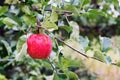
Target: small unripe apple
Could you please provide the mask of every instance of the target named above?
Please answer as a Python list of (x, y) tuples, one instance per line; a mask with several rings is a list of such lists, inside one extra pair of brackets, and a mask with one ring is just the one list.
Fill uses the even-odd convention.
[(47, 59), (49, 57), (52, 50), (52, 41), (50, 37), (44, 34), (33, 34), (29, 36), (27, 40), (27, 49), (28, 53), (32, 58), (37, 59)]

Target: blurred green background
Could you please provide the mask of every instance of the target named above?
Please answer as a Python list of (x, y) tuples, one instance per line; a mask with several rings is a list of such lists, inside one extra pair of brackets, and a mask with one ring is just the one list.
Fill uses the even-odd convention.
[[(0, 5), (0, 80), (119, 80), (120, 70), (119, 68), (120, 64), (120, 58), (119, 60), (120, 54), (120, 0), (1, 0)], [(55, 73), (48, 60), (36, 60), (31, 58), (27, 53), (27, 49), (26, 40), (29, 35), (33, 33), (37, 33), (37, 21), (40, 21), (43, 27), (44, 27), (51, 32), (50, 34), (43, 29), (42, 32), (50, 36), (53, 42), (53, 50), (51, 54), (50, 59), (55, 67), (58, 71), (58, 73)], [(69, 48), (63, 43), (54, 39), (54, 35), (62, 40), (67, 44), (79, 51), (82, 52), (88, 56), (98, 59), (97, 60), (86, 58), (70, 48)], [(111, 65), (114, 63), (116, 65)], [(99, 60), (103, 62), (99, 62)]]

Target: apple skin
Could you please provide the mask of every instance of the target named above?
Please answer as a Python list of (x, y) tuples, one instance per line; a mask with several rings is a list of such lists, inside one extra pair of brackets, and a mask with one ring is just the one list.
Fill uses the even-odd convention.
[(32, 34), (28, 37), (27, 42), (27, 49), (28, 53), (32, 58), (37, 59), (47, 59), (49, 57), (52, 50), (52, 41), (50, 37), (44, 34)]

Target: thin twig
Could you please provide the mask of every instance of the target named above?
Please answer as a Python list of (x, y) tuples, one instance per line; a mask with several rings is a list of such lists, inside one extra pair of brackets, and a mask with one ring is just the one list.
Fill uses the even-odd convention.
[[(95, 60), (99, 61), (103, 63), (105, 63), (105, 61), (103, 61), (94, 57), (89, 57)], [(117, 63), (110, 63), (113, 65), (117, 65)]]
[(37, 28), (38, 34), (41, 27), (41, 24), (38, 19), (37, 24), (38, 25), (40, 26), (37, 26)]
[(49, 57), (48, 60), (51, 66), (56, 73), (57, 73), (57, 71), (56, 67), (55, 67)]
[[(55, 12), (59, 14), (64, 14), (62, 15), (67, 14), (70, 16), (70, 15), (74, 13), (72, 11), (62, 10), (54, 10)], [(32, 6), (32, 10), (34, 11), (41, 12), (42, 10), (37, 9), (35, 6)], [(43, 11), (47, 11), (52, 12), (52, 9), (46, 9)], [(81, 12), (78, 13), (81, 14), (86, 13), (84, 12), (81, 11)]]
[(87, 58), (89, 58), (89, 56), (88, 56), (74, 48), (66, 43), (62, 40), (56, 37), (54, 37), (54, 38), (63, 43), (70, 48), (80, 54)]

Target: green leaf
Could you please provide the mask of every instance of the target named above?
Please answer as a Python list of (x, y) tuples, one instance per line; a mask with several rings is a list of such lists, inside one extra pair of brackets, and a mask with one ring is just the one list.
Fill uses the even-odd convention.
[(90, 15), (91, 14), (96, 15), (107, 16), (106, 13), (97, 9), (92, 9), (88, 11)]
[(7, 13), (3, 15), (6, 16), (10, 18), (16, 22), (18, 24), (19, 24), (20, 27), (22, 25), (20, 17), (14, 15), (9, 13)]
[(3, 40), (0, 41), (4, 44), (4, 45), (7, 51), (7, 52), (9, 56), (11, 52), (12, 54), (12, 50), (10, 46), (7, 41)]
[(5, 75), (0, 74), (0, 80), (7, 80), (7, 77), (6, 79)]
[(115, 25), (117, 22), (115, 18), (110, 18), (108, 21), (108, 25)]
[(3, 19), (3, 23), (11, 27), (15, 25), (18, 25), (18, 23), (12, 19), (8, 17), (7, 17)]
[(83, 6), (91, 2), (91, 0), (80, 0), (80, 10), (81, 10)]
[(90, 3), (92, 1), (90, 0), (84, 0), (83, 5), (83, 6)]
[(43, 64), (45, 68), (49, 69), (53, 69), (52, 68), (49, 62), (45, 61), (42, 61), (42, 65)]
[(83, 4), (85, 0), (80, 0), (80, 11), (82, 9), (83, 5)]
[(80, 15), (79, 11), (80, 10), (75, 7), (73, 7), (73, 11), (72, 12), (76, 15)]
[(28, 25), (36, 26), (35, 25), (35, 24), (37, 20), (34, 16), (26, 15), (25, 14), (22, 18), (24, 22)]
[(65, 25), (66, 26), (61, 26), (58, 28), (62, 28), (65, 29), (69, 34), (71, 32), (73, 28), (69, 26)]
[(54, 76), (53, 80), (67, 80), (67, 75), (64, 73), (59, 73), (55, 75)]
[(51, 31), (59, 29), (58, 28), (58, 27), (54, 22), (48, 21), (44, 21), (43, 23), (42, 21), (42, 26), (46, 27), (47, 29)]
[(61, 80), (66, 80), (67, 78), (66, 74), (62, 73), (59, 73), (58, 75), (60, 79)]
[(107, 37), (100, 37), (100, 42), (102, 47), (102, 51), (105, 52), (106, 51), (111, 47), (112, 43), (111, 39)]
[(81, 0), (70, 0), (71, 5), (79, 5), (80, 1)]
[(4, 13), (8, 11), (8, 6), (5, 6), (1, 7), (0, 5), (0, 16), (4, 14)]
[(89, 12), (86, 12), (83, 14), (80, 15), (84, 17), (89, 17)]
[(118, 61), (117, 66), (120, 67), (120, 62), (119, 63)]
[(59, 66), (61, 66), (60, 69), (64, 71), (68, 69), (69, 65), (69, 60), (68, 59), (61, 56), (60, 58), (59, 56)]
[[(85, 12), (84, 14), (86, 14), (81, 16), (81, 18), (80, 16), (81, 22), (84, 26), (88, 25), (88, 22), (86, 16), (87, 18), (87, 14)], [(84, 18), (84, 16), (85, 16), (85, 17)]]
[(88, 14), (88, 18), (92, 19), (96, 19), (98, 14), (90, 13)]
[(59, 76), (56, 74), (54, 74), (53, 80), (59, 80)]
[(26, 41), (27, 37), (26, 35), (22, 35), (18, 40), (16, 48), (18, 53), (21, 51), (23, 45)]
[(64, 71), (68, 70), (68, 67), (78, 67), (82, 65), (82, 62), (78, 60), (74, 60), (70, 58), (63, 57), (62, 55), (59, 55), (59, 61), (57, 65), (61, 67), (59, 68)]
[(95, 51), (94, 56), (95, 58), (101, 61), (105, 62), (105, 58), (104, 54), (101, 53), (97, 51)]
[(22, 4), (21, 9), (22, 11), (29, 15), (31, 14), (31, 12), (28, 5), (24, 5), (24, 7)]
[(66, 73), (69, 79), (70, 80), (78, 80), (79, 79), (77, 75), (76, 73), (75, 75), (75, 73), (71, 71), (67, 71)]
[(51, 8), (51, 4), (49, 4), (45, 6), (44, 10), (50, 10)]
[(68, 59), (69, 63), (69, 67), (80, 67), (82, 64), (82, 62), (78, 60), (76, 60)]
[(56, 12), (52, 12), (52, 13), (50, 17), (50, 21), (52, 22), (56, 22), (58, 19), (58, 14)]
[(64, 10), (72, 12), (76, 15), (79, 15), (79, 10), (73, 5), (66, 5), (64, 8)]
[(80, 36), (79, 39), (80, 44), (84, 51), (86, 50), (89, 44), (89, 40), (87, 36), (85, 37)]
[(110, 56), (105, 56), (106, 60), (107, 65), (108, 64), (111, 64), (112, 62), (112, 60)]
[(0, 18), (0, 25), (4, 24), (3, 23), (3, 18)]
[(16, 54), (16, 58), (15, 56), (16, 61), (22, 61), (26, 55), (27, 51), (27, 44), (25, 42), (22, 46), (22, 48), (18, 54)]

